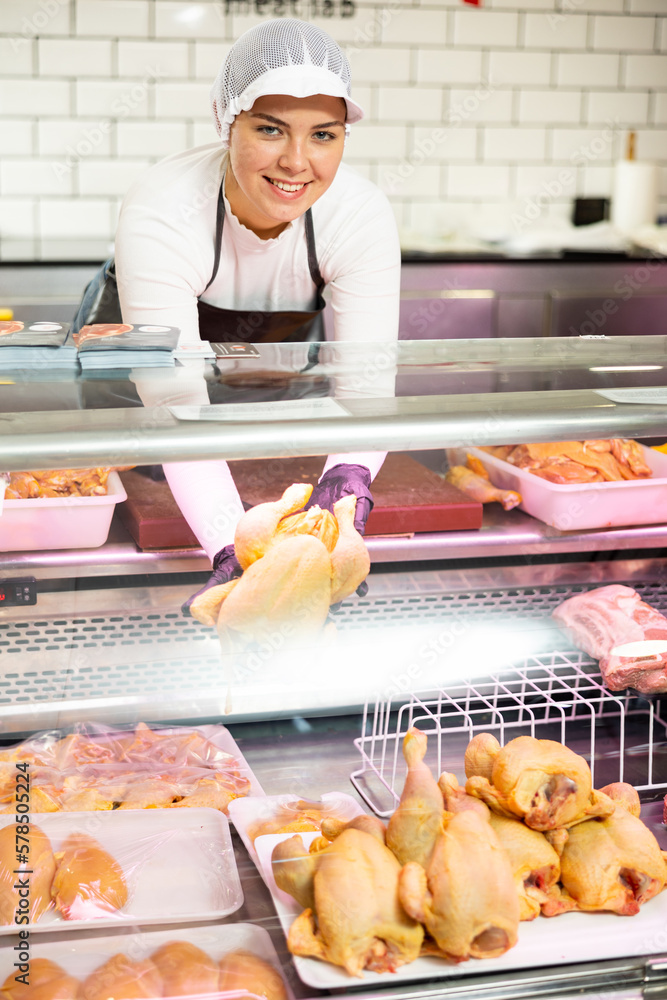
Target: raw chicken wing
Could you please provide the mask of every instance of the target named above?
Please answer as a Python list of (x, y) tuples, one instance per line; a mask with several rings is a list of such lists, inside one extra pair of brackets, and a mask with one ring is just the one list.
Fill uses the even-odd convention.
[[(249, 994), (271, 1000), (287, 1000), (287, 992), (281, 975), (273, 966), (252, 953), (242, 950), (238, 950), (228, 954), (220, 961), (219, 988), (222, 992), (246, 990)], [(234, 1000), (250, 1000), (241, 996)]]
[(65, 919), (85, 920), (108, 917), (126, 904), (128, 896), (126, 882), (120, 865), (93, 838), (81, 833), (74, 833), (68, 837), (62, 846), (62, 850), (56, 854), (57, 869), (51, 888), (51, 894), (57, 908)]
[(408, 771), (400, 801), (387, 826), (386, 843), (402, 866), (412, 860), (426, 867), (432, 854), (437, 838), (441, 832), (444, 806), (442, 793), (428, 766), (424, 761), (427, 748), (427, 735), (413, 726), (403, 739), (403, 753), (408, 767)]
[(164, 997), (189, 997), (193, 995), (217, 993), (219, 973), (217, 964), (202, 950), (194, 945), (184, 941), (170, 941), (151, 954), (150, 959), (157, 969), (162, 979), (162, 989)]
[[(17, 834), (17, 826), (13, 824), (0, 829), (0, 925), (13, 925), (16, 912), (29, 913), (30, 922), (36, 922), (51, 905), (50, 891), (56, 868), (56, 864), (50, 841), (39, 827), (30, 824), (27, 836), (28, 843)], [(22, 852), (28, 846), (25, 856), (28, 864), (20, 864), (17, 855), (17, 841)], [(19, 868), (28, 870), (17, 874)]]

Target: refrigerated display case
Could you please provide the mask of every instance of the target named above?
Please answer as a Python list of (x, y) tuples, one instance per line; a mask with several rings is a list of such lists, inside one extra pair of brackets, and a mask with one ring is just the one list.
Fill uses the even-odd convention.
[[(429, 731), (429, 761), (435, 773), (448, 769), (463, 777), (463, 753), (470, 736), (487, 729), (505, 740), (526, 733), (562, 741), (589, 760), (597, 787), (624, 779), (640, 790), (644, 819), (667, 851), (661, 804), (667, 789), (667, 708), (662, 697), (606, 690), (595, 661), (576, 649), (549, 615), (567, 597), (607, 583), (629, 584), (656, 609), (667, 611), (667, 516), (637, 525), (641, 484), (626, 491), (629, 515), (622, 525), (576, 528), (578, 498), (568, 531), (551, 527), (519, 510), (486, 512), (481, 530), (367, 537), (372, 564), (367, 596), (348, 598), (333, 616), (336, 636), (295, 644), (279, 635), (242, 655), (222, 655), (215, 632), (182, 615), (180, 605), (207, 577), (208, 560), (200, 549), (140, 552), (117, 520), (103, 547), (6, 552), (1, 557), (2, 580), (36, 579), (36, 603), (0, 608), (0, 729), (4, 745), (44, 730), (70, 731), (75, 725), (227, 726), (265, 794), (317, 800), (325, 793), (345, 793), (364, 809), (386, 818), (395, 808), (405, 775), (399, 743), (410, 724)], [(370, 345), (258, 345), (259, 357), (200, 365), (212, 404), (191, 407), (163, 386), (160, 406), (143, 407), (128, 372), (99, 380), (68, 376), (68, 406), (44, 373), (10, 373), (1, 419), (0, 470), (12, 470), (153, 464), (214, 458), (269, 460), (364, 450), (408, 451), (440, 474), (446, 467), (446, 449), (509, 443), (629, 437), (655, 443), (667, 440), (667, 337), (405, 342), (389, 348)], [(365, 973), (360, 980), (310, 958), (304, 982), (296, 972), (269, 891), (237, 834), (233, 843), (245, 899), (239, 911), (205, 930), (217, 934), (230, 923), (251, 922), (268, 929), (296, 998), (341, 993), (405, 998), (442, 996), (513, 997), (591, 993), (621, 998), (667, 994), (667, 943), (664, 896), (649, 902), (635, 918), (603, 914), (570, 914), (521, 926), (519, 946), (497, 960), (453, 964), (431, 958), (401, 968), (399, 973)], [(42, 939), (50, 944), (73, 941), (61, 930)], [(244, 402), (243, 391), (261, 389), (262, 399)]]

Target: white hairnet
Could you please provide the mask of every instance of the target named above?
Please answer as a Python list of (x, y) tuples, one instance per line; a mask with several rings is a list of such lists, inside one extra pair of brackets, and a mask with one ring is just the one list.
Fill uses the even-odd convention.
[(347, 108), (346, 123), (353, 123), (363, 118), (363, 110), (350, 96), (351, 76), (349, 63), (343, 50), (325, 31), (305, 21), (279, 18), (262, 23), (243, 33), (232, 47), (211, 90), (213, 118), (223, 145), (227, 148), (231, 124), (240, 112), (249, 110), (259, 97), (271, 94), (287, 95), (299, 98), (320, 94), (343, 98)]

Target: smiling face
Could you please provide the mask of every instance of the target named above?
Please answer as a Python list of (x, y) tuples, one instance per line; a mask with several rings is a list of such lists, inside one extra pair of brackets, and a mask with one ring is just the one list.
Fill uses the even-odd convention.
[(230, 136), (230, 164), (226, 175), (225, 192), (233, 213), (242, 224), (264, 239), (275, 237), (292, 221), (304, 214), (331, 185), (343, 155), (346, 105), (343, 99), (321, 95), (302, 98), (270, 94), (257, 99), (251, 109), (238, 115), (233, 124)]

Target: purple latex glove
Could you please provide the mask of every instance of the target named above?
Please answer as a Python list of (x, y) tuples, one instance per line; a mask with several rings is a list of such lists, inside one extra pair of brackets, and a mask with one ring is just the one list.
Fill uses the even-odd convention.
[[(314, 487), (308, 503), (305, 506), (305, 510), (315, 505), (333, 512), (334, 503), (344, 496), (354, 494), (357, 498), (354, 521), (355, 528), (363, 536), (368, 516), (374, 505), (370, 490), (371, 474), (367, 467), (357, 464), (340, 463), (328, 470)], [(368, 585), (364, 579), (356, 591), (357, 595), (364, 597), (368, 591)], [(335, 610), (341, 605), (334, 605), (331, 610)]]
[(235, 555), (234, 545), (230, 544), (218, 552), (213, 558), (213, 572), (206, 584), (195, 593), (182, 605), (181, 610), (184, 615), (191, 616), (190, 607), (195, 598), (212, 587), (223, 584), (236, 577), (241, 577), (242, 569)]

